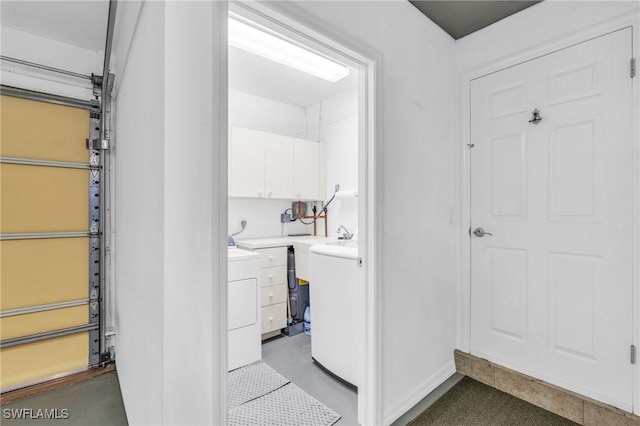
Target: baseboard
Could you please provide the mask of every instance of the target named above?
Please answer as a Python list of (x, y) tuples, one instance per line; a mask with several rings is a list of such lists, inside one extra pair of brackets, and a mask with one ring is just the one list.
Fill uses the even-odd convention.
[(419, 385), (405, 398), (397, 404), (385, 415), (383, 425), (390, 425), (417, 404), (436, 388), (450, 377), (456, 372), (454, 361), (450, 361), (443, 366)]
[(530, 376), (524, 374), (476, 356), (455, 349), (454, 356), (457, 372), (478, 381), (568, 419), (585, 426), (619, 425), (632, 426), (640, 426), (640, 417), (617, 408)]
[(0, 394), (0, 404), (4, 405), (13, 402), (61, 388), (115, 371), (116, 371), (116, 364), (112, 362), (102, 367), (98, 367), (81, 372), (62, 377), (10, 391)]

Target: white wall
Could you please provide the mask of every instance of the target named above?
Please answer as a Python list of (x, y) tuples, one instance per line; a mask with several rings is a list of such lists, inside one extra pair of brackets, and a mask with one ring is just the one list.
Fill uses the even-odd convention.
[[(328, 199), (334, 193), (336, 183), (340, 185), (340, 191), (358, 190), (358, 96), (357, 85), (349, 90), (308, 108), (307, 121), (307, 138), (311, 140), (319, 140), (325, 147), (326, 181), (326, 193)], [(328, 229), (329, 235), (337, 235), (336, 230), (341, 225), (345, 226), (352, 234), (358, 231), (358, 198), (352, 197), (335, 199), (328, 209)]]
[[(53, 40), (2, 25), (1, 29), (0, 46), (1, 54), (8, 57), (41, 64), (86, 75), (96, 74), (101, 75), (104, 54)], [(11, 86), (82, 99), (92, 99), (92, 86), (90, 81), (15, 64), (7, 61), (2, 61), (2, 84)]]
[(135, 424), (224, 424), (225, 412), (218, 384), (225, 382), (220, 367), (226, 365), (226, 353), (220, 350), (220, 342), (226, 338), (226, 313), (216, 308), (226, 297), (226, 282), (218, 278), (226, 273), (226, 209), (222, 200), (226, 199), (226, 88), (226, 68), (220, 66), (226, 47), (225, 27), (209, 25), (226, 14), (226, 4), (219, 2), (145, 2), (140, 8), (140, 3), (124, 2), (120, 6), (114, 52), (117, 59), (115, 142), (116, 179), (115, 228), (117, 241), (116, 264), (117, 359), (121, 388), (129, 422)]
[[(117, 165), (115, 177), (115, 220), (116, 249), (114, 250), (116, 299), (116, 327), (118, 344), (116, 353), (119, 381), (129, 422), (133, 424), (162, 424), (163, 414), (162, 406), (164, 347), (164, 273), (161, 265), (164, 254), (164, 215), (163, 202), (164, 180), (164, 152), (162, 145), (164, 138), (164, 89), (164, 39), (157, 34), (164, 34), (164, 7), (159, 3), (147, 2), (144, 6), (125, 70), (124, 54), (127, 40), (121, 38), (113, 45), (116, 57), (115, 126), (112, 154)], [(135, 13), (135, 3), (122, 3), (119, 8), (119, 17)]]
[(306, 130), (306, 113), (305, 108), (263, 98), (249, 94), (234, 90), (229, 90), (229, 125), (234, 126), (243, 127), (266, 132), (289, 136), (303, 135)]
[(381, 57), (378, 91), (376, 96), (382, 133), (378, 135), (377, 174), (376, 195), (382, 199), (382, 210), (376, 213), (382, 218), (382, 232), (377, 236), (382, 265), (381, 286), (382, 328), (382, 411), (385, 423), (389, 424), (454, 372), (453, 358), (456, 324), (456, 249), (457, 227), (448, 224), (448, 210), (458, 204), (455, 196), (456, 86), (454, 41), (407, 2), (323, 2), (281, 2), (269, 4), (315, 29), (364, 53)]

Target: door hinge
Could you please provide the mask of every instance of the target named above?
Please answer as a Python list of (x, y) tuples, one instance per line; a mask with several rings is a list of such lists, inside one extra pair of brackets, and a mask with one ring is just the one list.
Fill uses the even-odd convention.
[(359, 257), (358, 260), (358, 267), (362, 267), (363, 265), (363, 261), (362, 257)]
[(636, 364), (636, 349), (635, 345), (631, 345), (630, 348), (630, 360), (631, 364)]
[(100, 150), (108, 150), (110, 147), (110, 140), (108, 139), (86, 139), (86, 145), (87, 149)]
[(470, 143), (466, 145), (468, 146), (467, 147), (471, 148), (475, 147), (475, 144), (471, 143)]
[(637, 67), (636, 62), (636, 58), (631, 58), (630, 63), (630, 74), (631, 78), (634, 78), (636, 75), (636, 71)]

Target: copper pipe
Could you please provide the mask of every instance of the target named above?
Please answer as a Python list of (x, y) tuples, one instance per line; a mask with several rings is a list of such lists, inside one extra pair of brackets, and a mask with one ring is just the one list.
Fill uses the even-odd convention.
[(329, 237), (328, 236), (327, 210), (324, 208), (325, 213), (320, 215), (316, 215), (317, 209), (314, 205), (313, 210), (314, 214), (312, 216), (306, 215), (302, 215), (301, 210), (301, 203), (299, 200), (297, 203), (296, 210), (297, 216), (302, 219), (313, 219), (313, 236), (317, 236), (317, 225), (316, 223), (317, 219), (324, 219), (325, 225), (325, 237)]

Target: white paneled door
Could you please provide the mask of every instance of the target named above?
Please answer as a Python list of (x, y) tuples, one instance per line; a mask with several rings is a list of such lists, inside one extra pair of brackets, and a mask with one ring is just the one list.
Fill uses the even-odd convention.
[[(631, 412), (632, 408), (632, 366), (629, 359), (632, 340), (632, 276), (633, 184), (631, 34), (629, 27), (471, 81), (471, 230), (471, 306), (470, 345), (471, 353)], [(534, 108), (540, 111), (535, 121)]]

